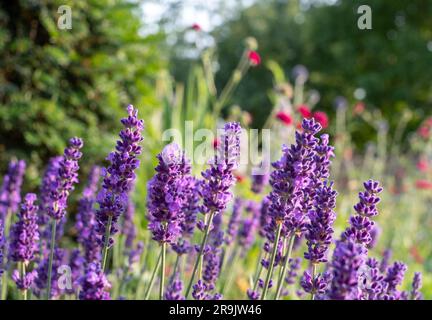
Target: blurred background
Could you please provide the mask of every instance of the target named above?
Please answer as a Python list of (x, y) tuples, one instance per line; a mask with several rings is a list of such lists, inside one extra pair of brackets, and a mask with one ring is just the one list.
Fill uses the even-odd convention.
[[(156, 155), (163, 145), (160, 135), (168, 128), (184, 128), (184, 120), (193, 120), (196, 128), (216, 128), (222, 120), (239, 120), (245, 128), (272, 128), (277, 151), (282, 142), (289, 143), (301, 118), (314, 117), (322, 123), (336, 148), (336, 158), (333, 163), (333, 174), (340, 196), (338, 205), (339, 225), (343, 229), (363, 180), (370, 178), (380, 179), (385, 186), (380, 222), (383, 231), (377, 253), (392, 247), (396, 257), (410, 264), (410, 272), (425, 271), (425, 285), (432, 285), (427, 273), (432, 269), (432, 254), (430, 247), (432, 220), (429, 210), (432, 201), (431, 144), (432, 122), (432, 72), (432, 1), (426, 0), (361, 0), (184, 0), (137, 1), (123, 0), (1, 0), (0, 5), (0, 172), (5, 172), (9, 161), (14, 158), (25, 159), (28, 164), (24, 190), (36, 190), (49, 157), (60, 154), (71, 136), (81, 136), (85, 142), (81, 173), (84, 177), (93, 163), (102, 164), (115, 143), (125, 105), (136, 105), (146, 123), (145, 146), (136, 199), (145, 199), (145, 182), (153, 175)], [(370, 5), (373, 29), (360, 31), (357, 24), (360, 15), (357, 10), (360, 5)], [(63, 30), (58, 27), (58, 20), (64, 13), (57, 10), (62, 4), (71, 7), (72, 28)], [(249, 172), (238, 172), (239, 193), (247, 193)], [(138, 202), (138, 212), (146, 206)]]

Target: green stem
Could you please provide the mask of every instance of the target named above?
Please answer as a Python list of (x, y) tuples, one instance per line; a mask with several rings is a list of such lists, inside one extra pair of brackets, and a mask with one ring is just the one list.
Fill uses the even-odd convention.
[(221, 296), (226, 291), (224, 290), (228, 290), (228, 293), (232, 283), (234, 276), (235, 278), (236, 273), (232, 267), (235, 266), (238, 256), (238, 247), (236, 247), (233, 252), (228, 262), (228, 269), (226, 270), (230, 270), (232, 271), (228, 272), (228, 276), (223, 283), (223, 284), (220, 291)]
[(274, 266), (274, 262), (275, 262), (278, 245), (281, 233), (282, 227), (282, 223), (278, 223), (278, 224), (275, 241), (274, 242), (272, 254), (266, 279), (261, 298), (261, 300), (265, 300), (269, 285), (272, 275)]
[(110, 236), (112, 220), (112, 216), (110, 215), (108, 218), (108, 222), (106, 226), (104, 238), (104, 246), (102, 252), (102, 272), (106, 271), (105, 270), (107, 260), (109, 240)]
[(56, 237), (56, 225), (57, 221), (54, 219), (52, 220), (51, 231), (51, 235), (50, 252), (49, 259), (48, 274), (47, 293), (47, 300), (50, 300), (51, 294), (52, 271), (52, 267), (54, 254), (55, 243)]
[(164, 300), (164, 292), (165, 274), (166, 255), (166, 242), (163, 242), (161, 247), (161, 251), (162, 261), (160, 271), (160, 285), (159, 296), (159, 300)]
[[(261, 251), (260, 257), (258, 261), (258, 264), (256, 269), (255, 278), (254, 284), (253, 291), (256, 291), (258, 286), (259, 279), (262, 273), (263, 267), (262, 263), (261, 262), (262, 253)], [(267, 252), (264, 257), (267, 259)]]
[[(23, 280), (24, 281), (26, 274), (26, 267), (25, 262), (21, 262), (21, 272), (22, 272), (21, 276)], [(23, 295), (23, 300), (27, 300), (27, 289), (24, 289), (22, 293)]]
[[(315, 278), (317, 265), (314, 262), (312, 265), (312, 280), (313, 282)], [(311, 298), (309, 299), (314, 300), (315, 294), (314, 289), (313, 287), (311, 294)]]
[(157, 271), (159, 268), (159, 267), (161, 260), (161, 254), (160, 254), (157, 261), (156, 265), (154, 269), (150, 280), (149, 285), (146, 291), (145, 296), (145, 300), (148, 300), (151, 292), (151, 290), (153, 286)]
[(294, 241), (295, 237), (295, 234), (292, 234), (289, 238), (288, 245), (287, 254), (286, 252), (284, 264), (278, 280), (276, 293), (275, 298), (275, 300), (278, 300), (280, 296), (282, 289), (282, 285), (284, 281), (291, 256)]
[(206, 226), (205, 233), (203, 239), (197, 259), (194, 266), (188, 286), (186, 292), (185, 298), (187, 299), (191, 290), (194, 279), (204, 251), (205, 245), (206, 247), (208, 237), (215, 212), (212, 211), (210, 214), (210, 217)]

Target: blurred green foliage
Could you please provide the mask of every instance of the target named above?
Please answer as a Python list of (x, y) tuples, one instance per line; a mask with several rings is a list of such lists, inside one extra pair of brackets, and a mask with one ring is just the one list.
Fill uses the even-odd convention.
[[(248, 76), (241, 84), (231, 102), (254, 113), (254, 126), (260, 127), (271, 109), (271, 99), (266, 95), (274, 85), (271, 73), (266, 67), (266, 61), (273, 60), (280, 64), (288, 75), (296, 64), (304, 64), (310, 71), (309, 87), (317, 89), (321, 94), (322, 99), (317, 108), (328, 111), (330, 116), (334, 118), (333, 102), (336, 97), (341, 95), (346, 97), (351, 104), (355, 102), (353, 94), (356, 88), (366, 89), (365, 101), (367, 108), (379, 108), (389, 123), (391, 132), (395, 131), (403, 111), (409, 108), (415, 111), (407, 128), (413, 130), (432, 106), (432, 94), (430, 90), (432, 75), (428, 70), (431, 64), (432, 51), (432, 30), (430, 26), (430, 18), (432, 14), (432, 2), (427, 0), (402, 1), (372, 0), (340, 0), (330, 5), (322, 1), (304, 1), (270, 0), (257, 2), (251, 6), (237, 12), (231, 20), (225, 22), (212, 33), (217, 44), (218, 59), (220, 63), (215, 83), (219, 89), (227, 80), (236, 64), (243, 47), (243, 39), (251, 35), (258, 40), (260, 53), (263, 59), (263, 65)], [(361, 16), (356, 12), (359, 5), (370, 5), (372, 12), (372, 30), (360, 30), (357, 26), (357, 19)], [(354, 129), (354, 142), (358, 145), (364, 143), (374, 136), (374, 128), (360, 122)], [(184, 70), (178, 61), (181, 57), (173, 61), (173, 68), (177, 77), (181, 78)]]
[[(85, 140), (84, 156), (81, 164), (101, 162), (114, 146), (114, 140), (120, 128), (119, 119), (124, 116), (124, 109), (127, 104), (134, 104), (139, 108), (142, 118), (158, 105), (154, 90), (154, 80), (165, 61), (157, 48), (163, 39), (162, 35), (142, 36), (143, 25), (138, 3), (125, 0), (77, 0), (66, 2), (62, 0), (44, 0), (38, 1), (18, 0), (0, 2), (0, 162), (2, 170), (12, 156), (25, 159), (32, 164), (27, 173), (27, 178), (36, 179), (38, 172), (45, 164), (48, 157), (61, 153), (70, 136), (80, 136)], [(69, 5), (72, 10), (72, 29), (60, 30), (56, 24), (60, 15), (57, 11), (61, 5)]]

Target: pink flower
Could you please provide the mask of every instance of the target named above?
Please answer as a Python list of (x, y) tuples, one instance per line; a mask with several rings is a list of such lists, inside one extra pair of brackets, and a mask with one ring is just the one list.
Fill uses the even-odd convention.
[(213, 148), (216, 149), (217, 149), (217, 148), (220, 144), (220, 140), (217, 138), (216, 137), (213, 141)]
[(248, 51), (248, 59), (251, 65), (254, 66), (258, 66), (261, 62), (261, 58), (259, 54), (255, 51), (252, 50)]
[(302, 116), (302, 117), (307, 119), (311, 117), (312, 113), (308, 106), (304, 104), (298, 106), (297, 110)]
[(281, 121), (284, 125), (288, 126), (292, 124), (293, 123), (293, 119), (292, 118), (288, 113), (281, 111), (276, 114), (276, 118)]
[(429, 168), (428, 162), (424, 159), (420, 159), (417, 163), (416, 165), (418, 170), (422, 172), (427, 172)]
[(358, 115), (363, 113), (365, 109), (365, 104), (363, 102), (359, 102), (355, 104), (354, 109), (354, 111), (353, 109), (355, 115)]
[(313, 117), (317, 122), (321, 124), (321, 125), (324, 129), (328, 127), (329, 121), (327, 114), (321, 111), (318, 111), (313, 113)]
[(416, 187), (417, 189), (428, 190), (432, 189), (432, 182), (427, 181), (427, 180), (420, 179), (416, 181)]
[(191, 26), (191, 30), (192, 29), (198, 32), (202, 30), (201, 26), (197, 23), (195, 23)]

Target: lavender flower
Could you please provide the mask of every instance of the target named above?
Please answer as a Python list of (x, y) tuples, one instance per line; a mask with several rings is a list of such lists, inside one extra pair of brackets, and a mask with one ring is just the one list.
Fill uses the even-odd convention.
[[(111, 152), (107, 158), (110, 164), (102, 173), (103, 177), (102, 189), (97, 196), (97, 201), (99, 204), (99, 208), (96, 212), (96, 216), (98, 223), (98, 230), (101, 236), (101, 244), (106, 245), (107, 248), (112, 246), (113, 242), (112, 236), (118, 232), (118, 228), (117, 223), (120, 216), (125, 210), (129, 192), (132, 188), (136, 177), (135, 171), (139, 166), (140, 162), (137, 158), (141, 153), (141, 148), (140, 143), (143, 139), (141, 132), (144, 127), (143, 121), (138, 119), (137, 115), (138, 111), (134, 109), (132, 105), (127, 106), (128, 117), (121, 120), (124, 127), (119, 133), (120, 140), (118, 141), (114, 152)], [(109, 238), (105, 240), (105, 233), (108, 228)]]
[(20, 195), (21, 187), (26, 166), (26, 163), (22, 160), (17, 161), (13, 159), (9, 164), (8, 170), (5, 176), (4, 176), (2, 185), (0, 189), (0, 219), (4, 220), (9, 212), (11, 214), (17, 212), (19, 203), (21, 202), (21, 197)]
[(71, 269), (71, 276), (72, 288), (68, 289), (67, 292), (71, 294), (76, 292), (80, 285), (80, 279), (83, 273), (85, 264), (85, 259), (81, 254), (80, 250), (78, 249), (73, 249), (70, 253), (69, 261), (69, 265)]
[(234, 122), (225, 124), (224, 133), (218, 146), (217, 153), (212, 161), (210, 161), (210, 167), (202, 173), (204, 180), (201, 187), (201, 193), (203, 200), (203, 204), (201, 211), (205, 214), (212, 212), (216, 215), (224, 211), (228, 202), (231, 200), (232, 196), (230, 189), (234, 184), (236, 179), (232, 172), (237, 168), (238, 163), (237, 163), (240, 152), (240, 138), (241, 128), (239, 124)]
[(268, 165), (264, 170), (266, 171), (260, 174), (253, 174), (251, 175), (252, 179), (252, 184), (251, 189), (254, 193), (258, 194), (262, 192), (264, 188), (268, 185), (270, 176), (269, 175), (268, 171), (269, 171)]
[(329, 298), (337, 300), (347, 300), (354, 299), (357, 293), (359, 273), (358, 273), (360, 268), (365, 261), (366, 253), (364, 246), (361, 245), (354, 242), (350, 239), (337, 242), (331, 265), (332, 269), (332, 279), (329, 292)]
[(250, 300), (258, 300), (260, 297), (260, 295), (258, 291), (253, 291), (252, 289), (248, 289), (247, 291), (247, 295)]
[(59, 164), (58, 174), (55, 180), (52, 184), (51, 194), (50, 192), (51, 202), (47, 209), (49, 216), (59, 222), (66, 214), (67, 200), (70, 192), (74, 189), (74, 184), (78, 183), (78, 160), (81, 158), (82, 154), (80, 150), (83, 146), (82, 140), (78, 138), (72, 138), (69, 142), (69, 146), (65, 148), (63, 157)]
[(246, 206), (246, 210), (249, 214), (249, 216), (243, 220), (241, 227), (238, 234), (238, 240), (239, 244), (242, 249), (242, 255), (246, 254), (247, 250), (252, 246), (255, 235), (255, 232), (259, 225), (259, 217), (260, 213), (259, 208), (254, 201), (248, 201)]
[(386, 284), (385, 292), (389, 295), (391, 295), (397, 299), (399, 298), (400, 293), (397, 289), (398, 285), (402, 284), (407, 267), (404, 263), (396, 261), (393, 265), (388, 268), (387, 271), (384, 281)]
[(301, 259), (300, 258), (296, 258), (294, 259), (290, 259), (289, 263), (289, 267), (287, 275), (285, 278), (285, 280), (286, 284), (291, 285), (295, 283), (298, 275), (298, 271), (300, 268)]
[(367, 246), (368, 249), (373, 249), (376, 245), (380, 236), (381, 232), (381, 228), (379, 227), (377, 223), (375, 223), (373, 228), (372, 229), (370, 233), (371, 236), (371, 240)]
[(308, 251), (304, 255), (305, 259), (310, 260), (312, 264), (317, 264), (321, 262), (327, 262), (327, 257), (326, 257), (329, 246), (332, 241), (333, 230), (332, 226), (336, 216), (333, 210), (336, 205), (336, 198), (337, 192), (332, 189), (333, 183), (328, 184), (323, 184), (316, 192), (314, 202), (314, 209), (309, 212), (310, 223), (307, 226), (308, 231), (305, 236), (307, 240)]
[(0, 219), (0, 280), (2, 276), (4, 271), (3, 268), (3, 253), (5, 242), (4, 233), (4, 229), (3, 220)]
[[(63, 291), (58, 285), (59, 275), (57, 271), (61, 265), (65, 264), (65, 253), (64, 249), (56, 248), (54, 251), (52, 270), (55, 270), (52, 274), (52, 281), (51, 292), (50, 297), (57, 297), (61, 295)], [(37, 277), (35, 281), (36, 290), (35, 291), (36, 295), (40, 296), (43, 290), (47, 288), (48, 278), (49, 261), (47, 252), (42, 256), (46, 257), (39, 262), (37, 269)]]
[(100, 167), (94, 166), (91, 170), (89, 175), (87, 184), (83, 191), (81, 198), (78, 204), (78, 211), (76, 217), (76, 222), (75, 227), (78, 235), (77, 240), (84, 250), (84, 258), (86, 262), (96, 262), (100, 260), (100, 253), (101, 249), (99, 235), (97, 232), (97, 225), (95, 213), (95, 209), (93, 207), (96, 200), (96, 195), (100, 174)]
[(153, 239), (160, 243), (175, 243), (181, 233), (181, 224), (185, 219), (184, 211), (191, 191), (189, 181), (187, 178), (190, 174), (191, 169), (190, 164), (177, 144), (168, 144), (157, 157), (159, 161), (159, 165), (155, 169), (157, 173), (148, 183), (148, 199), (147, 203), (149, 219), (149, 228), (153, 235)]
[(392, 255), (392, 251), (391, 249), (387, 249), (385, 250), (384, 250), (382, 258), (379, 269), (380, 269), (380, 272), (386, 272), (390, 260)]
[(111, 285), (106, 278), (105, 274), (101, 269), (100, 263), (90, 263), (87, 267), (84, 276), (80, 279), (82, 289), (79, 294), (79, 300), (110, 300), (109, 290), (111, 287)]
[(300, 283), (305, 292), (308, 293), (315, 295), (322, 295), (326, 292), (328, 284), (328, 282), (326, 281), (328, 277), (318, 274), (313, 278), (309, 271), (305, 271), (302, 278), (301, 279)]
[(274, 170), (271, 175), (270, 179), (270, 183), (272, 190), (269, 196), (270, 203), (269, 213), (273, 219), (269, 226), (274, 232), (278, 224), (283, 223), (282, 236), (284, 237), (289, 234), (300, 233), (304, 232), (306, 228), (306, 216), (302, 213), (307, 211), (307, 203), (303, 200), (311, 191), (307, 188), (311, 183), (315, 166), (313, 161), (318, 140), (315, 135), (322, 127), (312, 119), (309, 120), (305, 119), (302, 124), (303, 132), (296, 132), (296, 143), (289, 148), (283, 145), (283, 157), (278, 161), (273, 163)]
[(229, 221), (228, 224), (227, 228), (225, 241), (227, 245), (230, 245), (235, 239), (237, 235), (241, 218), (241, 214), (244, 206), (244, 201), (240, 198), (236, 198), (234, 201), (232, 213)]
[(420, 272), (416, 272), (414, 275), (413, 281), (412, 284), (412, 289), (410, 293), (410, 299), (413, 300), (422, 300), (423, 298), (423, 296), (421, 292), (420, 291), (422, 287), (422, 275)]
[(21, 276), (18, 270), (14, 270), (11, 276), (13, 281), (16, 283), (18, 289), (24, 291), (25, 291), (31, 288), (34, 282), (37, 277), (37, 271), (35, 270), (25, 274), (24, 277)]
[(376, 205), (381, 199), (377, 196), (382, 190), (377, 181), (370, 180), (364, 183), (365, 191), (359, 193), (360, 202), (355, 205), (354, 208), (357, 214), (350, 217), (350, 226), (343, 234), (343, 238), (353, 238), (357, 242), (367, 246), (372, 240), (371, 232), (374, 227), (374, 222), (370, 220), (370, 217), (376, 216), (378, 213)]
[(383, 289), (383, 281), (384, 277), (381, 273), (379, 269), (379, 263), (376, 259), (372, 258), (368, 258), (365, 263), (366, 270), (361, 273), (359, 278), (359, 286), (361, 290), (361, 299), (366, 300), (375, 300), (379, 299), (382, 293)]
[(62, 156), (58, 156), (50, 159), (47, 167), (43, 176), (39, 194), (40, 203), (39, 207), (38, 218), (38, 223), (40, 231), (41, 237), (44, 239), (50, 239), (50, 229), (45, 226), (49, 223), (48, 209), (52, 201), (51, 194), (56, 187), (56, 181), (61, 162), (63, 158)]
[(130, 250), (128, 259), (129, 265), (130, 268), (134, 263), (138, 263), (140, 260), (141, 256), (143, 252), (144, 247), (144, 243), (141, 241), (140, 241), (136, 244), (136, 248)]
[(22, 262), (26, 265), (35, 259), (35, 255), (38, 251), (39, 235), (37, 221), (37, 216), (38, 206), (34, 204), (37, 198), (35, 194), (30, 193), (26, 195), (19, 214), (17, 223), (13, 225), (10, 236), (11, 238), (9, 250), (9, 254), (11, 259), (16, 262)]
[(192, 295), (195, 300), (220, 300), (223, 296), (217, 293), (213, 295), (208, 293), (209, 289), (205, 282), (201, 281), (203, 280), (198, 280), (198, 281), (193, 287)]
[(132, 197), (129, 197), (126, 210), (125, 211), (123, 223), (122, 228), (122, 234), (124, 234), (126, 238), (125, 241), (125, 247), (126, 249), (130, 249), (133, 245), (133, 243), (136, 237), (137, 232), (135, 224), (134, 225), (135, 206), (131, 198)]
[(183, 282), (178, 278), (178, 274), (176, 274), (167, 289), (167, 291), (165, 295), (165, 299), (168, 300), (185, 300), (185, 298), (182, 294), (183, 286)]

